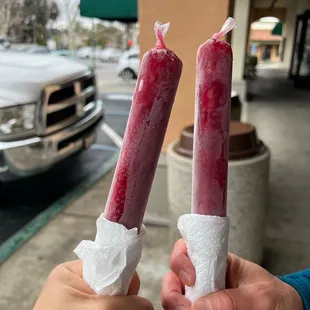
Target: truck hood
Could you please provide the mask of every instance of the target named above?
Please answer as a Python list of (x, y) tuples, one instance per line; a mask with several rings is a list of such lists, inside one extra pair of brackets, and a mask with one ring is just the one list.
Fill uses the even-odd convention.
[(6, 106), (29, 103), (38, 101), (40, 97), (43, 88), (49, 85), (57, 83), (62, 83), (75, 78), (81, 75), (89, 73), (90, 69), (85, 65), (73, 60), (67, 59), (61, 56), (30, 54), (18, 52), (4, 51), (0, 51), (0, 106)]

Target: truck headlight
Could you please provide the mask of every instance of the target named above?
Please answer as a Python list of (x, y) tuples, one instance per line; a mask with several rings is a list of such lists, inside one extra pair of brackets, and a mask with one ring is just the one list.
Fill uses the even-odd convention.
[(19, 133), (23, 132), (27, 132), (29, 130), (34, 129), (35, 125), (35, 116), (36, 104), (25, 104), (27, 105), (22, 105), (3, 108), (0, 108), (0, 135), (7, 135)]

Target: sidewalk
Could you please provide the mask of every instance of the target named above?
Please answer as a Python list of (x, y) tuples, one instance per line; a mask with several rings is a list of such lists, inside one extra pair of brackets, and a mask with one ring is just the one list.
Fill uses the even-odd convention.
[[(71, 252), (82, 239), (94, 240), (96, 220), (103, 211), (114, 172), (112, 171), (84, 195), (78, 199), (50, 222), (27, 243), (0, 266), (0, 310), (31, 310), (43, 284), (51, 270), (58, 264), (76, 258), (75, 254)], [(151, 225), (151, 223), (166, 224), (168, 216), (168, 209), (166, 187), (166, 169), (164, 157), (159, 163), (145, 219), (147, 231), (143, 256), (138, 269), (141, 280), (141, 286), (140, 295), (149, 299), (153, 302), (155, 309), (161, 309), (160, 302), (160, 293), (161, 279), (168, 269), (169, 256), (168, 251), (168, 230), (166, 226)]]
[(251, 90), (255, 96), (255, 100), (248, 105), (248, 121), (255, 125), (259, 136), (269, 147), (271, 151), (271, 166), (269, 192), (269, 211), (267, 225), (263, 266), (275, 274), (283, 274), (310, 267), (310, 227), (309, 223), (310, 209), (310, 128), (309, 124), (310, 114), (310, 90), (294, 89), (292, 81), (287, 80), (287, 69), (279, 69), (258, 69), (258, 79), (251, 82)]

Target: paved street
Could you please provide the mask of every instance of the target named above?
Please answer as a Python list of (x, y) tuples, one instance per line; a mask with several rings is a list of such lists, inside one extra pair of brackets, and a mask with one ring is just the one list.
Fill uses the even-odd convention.
[(101, 92), (112, 92), (110, 91), (117, 92), (131, 92), (134, 90), (135, 84), (135, 80), (127, 82), (122, 81), (117, 75), (117, 65), (115, 64), (98, 63), (96, 69), (98, 87)]
[[(97, 84), (100, 92), (106, 92), (129, 93), (133, 92), (135, 85), (135, 81), (123, 82), (117, 75), (117, 63), (105, 63), (98, 61), (95, 64), (95, 69), (97, 80)], [(89, 61), (82, 61), (91, 66), (94, 64)]]

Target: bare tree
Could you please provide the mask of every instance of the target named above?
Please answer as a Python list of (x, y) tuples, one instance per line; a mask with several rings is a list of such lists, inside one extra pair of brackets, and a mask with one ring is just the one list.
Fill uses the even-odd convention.
[(59, 4), (62, 11), (64, 15), (65, 20), (64, 21), (67, 33), (68, 39), (68, 45), (70, 50), (74, 50), (75, 48), (75, 34), (76, 28), (80, 19), (80, 1), (78, 0), (59, 0)]
[(1, 19), (0, 28), (0, 34), (6, 36), (7, 36), (10, 23), (11, 11), (11, 1), (7, 0), (0, 0), (0, 21)]
[(54, 1), (48, 0), (35, 0), (37, 1), (29, 0), (22, 0), (22, 20), (21, 25), (15, 24), (15, 28), (17, 28), (21, 31), (22, 41), (42, 44), (46, 44), (46, 40), (48, 39), (48, 25), (52, 20), (57, 18), (58, 14), (58, 9), (57, 5)]
[(18, 13), (22, 12), (18, 12), (21, 6), (20, 1), (10, 0), (0, 0), (0, 35), (7, 36), (8, 36), (9, 30), (11, 26), (16, 20)]
[(48, 22), (57, 19), (59, 13), (57, 3), (53, 0), (0, 0), (0, 35), (7, 37), (12, 41), (19, 42), (36, 42), (38, 40), (43, 43), (45, 42), (48, 37), (47, 30), (47, 26)]

